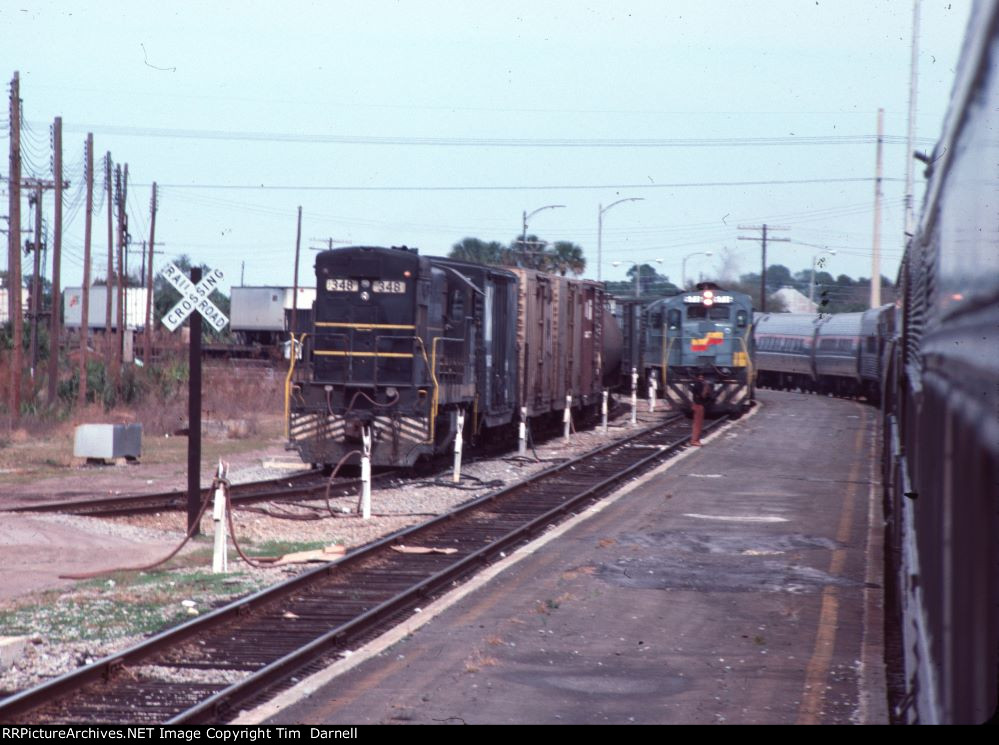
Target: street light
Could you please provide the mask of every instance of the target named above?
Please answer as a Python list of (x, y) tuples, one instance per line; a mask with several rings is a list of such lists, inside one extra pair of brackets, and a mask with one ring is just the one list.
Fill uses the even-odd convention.
[[(613, 261), (612, 266), (617, 267), (626, 264), (632, 264), (635, 268), (635, 297), (637, 300), (640, 296), (640, 272), (641, 262), (629, 262)], [(653, 259), (653, 261), (661, 265), (663, 264), (663, 259)]]
[(601, 267), (602, 261), (602, 219), (604, 213), (616, 205), (624, 202), (635, 201), (644, 201), (644, 198), (626, 198), (615, 201), (606, 207), (598, 204), (598, 254), (597, 261), (598, 281), (601, 281), (602, 277)]
[(528, 225), (528, 219), (539, 212), (547, 209), (562, 208), (566, 205), (547, 205), (534, 210), (528, 214), (525, 209), (523, 213), (522, 228), (521, 250), (526, 253), (527, 250), (526, 237)]
[(682, 262), (681, 283), (682, 281), (681, 288), (685, 290), (686, 288), (686, 280), (685, 267), (687, 259), (688, 259), (694, 256), (703, 255), (709, 257), (713, 255), (713, 253), (709, 251), (710, 252), (696, 252), (689, 254), (685, 256)]
[(818, 252), (813, 253), (812, 260), (809, 293), (809, 301), (814, 304), (815, 273), (816, 261), (819, 253), (827, 253), (831, 255), (836, 255), (836, 251), (827, 248), (823, 248)]

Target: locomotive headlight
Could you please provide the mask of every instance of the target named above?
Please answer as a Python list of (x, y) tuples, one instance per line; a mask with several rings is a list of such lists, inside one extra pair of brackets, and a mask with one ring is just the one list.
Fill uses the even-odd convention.
[(370, 298), (370, 293), (366, 291), (361, 291), (360, 295), (360, 299), (363, 301), (368, 301)]
[(371, 285), (370, 281), (365, 279), (363, 279), (360, 284), (362, 288), (366, 289), (370, 287)]

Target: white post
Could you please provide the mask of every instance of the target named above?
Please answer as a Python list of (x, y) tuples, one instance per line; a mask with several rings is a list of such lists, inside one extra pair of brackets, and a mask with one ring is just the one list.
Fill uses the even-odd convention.
[(608, 391), (604, 390), (602, 393), (602, 404), (601, 408), (602, 418), (602, 432), (607, 435), (608, 429)]
[(631, 425), (633, 426), (637, 425), (637, 390), (638, 374), (637, 369), (633, 367), (631, 375), (632, 381), (631, 404)]
[(369, 427), (365, 426), (362, 429), (362, 441), (363, 449), (361, 463), (362, 496), (361, 498), (362, 518), (366, 520), (371, 519), (371, 464), (370, 460), (371, 446), (371, 432)]
[[(227, 534), (226, 495), (224, 485), (220, 482), (214, 493), (213, 514), (213, 520), (215, 524), (213, 564), (213, 573), (227, 573), (228, 569), (227, 560)], [(217, 474), (219, 479), (225, 478), (227, 469), (220, 459)]]
[(657, 383), (654, 375), (649, 377), (648, 384), (648, 404), (650, 413), (654, 412), (655, 408), (655, 403), (657, 392)]
[(454, 460), (453, 483), (459, 483), (460, 479), (463, 439), (462, 435), (464, 423), (464, 414), (463, 410), (459, 410), (457, 414), (457, 426), (454, 445)]
[(520, 418), (518, 438), (519, 438), (518, 450), (518, 454), (522, 456), (526, 455), (526, 444), (527, 422), (527, 407), (521, 407), (520, 412)]
[(564, 440), (567, 444), (570, 440), (571, 416), (571, 406), (572, 398), (571, 394), (567, 394), (565, 407), (563, 415), (564, 431)]

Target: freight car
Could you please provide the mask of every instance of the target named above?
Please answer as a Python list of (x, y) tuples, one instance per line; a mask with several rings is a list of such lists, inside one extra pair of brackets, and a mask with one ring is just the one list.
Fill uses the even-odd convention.
[(608, 359), (616, 367), (620, 337), (605, 331), (607, 322), (603, 285), (525, 270), (494, 267), (424, 256), (409, 248), (350, 247), (321, 252), (316, 259), (317, 294), (312, 332), (306, 336), (304, 360), (290, 371), (287, 393), (289, 443), (307, 463), (333, 464), (369, 445), (372, 465), (404, 466), (449, 448), (464, 418), (464, 437), (512, 429), (519, 420), (561, 414), (564, 409), (592, 409), (599, 403)]
[(634, 322), (634, 308), (630, 308), (628, 329), (640, 328), (641, 342), (627, 344), (627, 349), (640, 355), (643, 381), (652, 381), (661, 395), (677, 408), (689, 413), (692, 405), (690, 385), (699, 373), (714, 384), (715, 396), (708, 413), (740, 415), (752, 405), (754, 398), (754, 344), (752, 324), (752, 301), (749, 295), (727, 291), (713, 283), (699, 283), (696, 289), (650, 303), (644, 310), (644, 323), (639, 327)]
[(900, 631), (898, 679), (903, 687), (893, 699), (895, 721), (930, 723), (980, 723), (995, 715), (999, 689), (999, 383), (999, 235), (996, 231), (995, 195), (999, 189), (999, 151), (995, 134), (999, 127), (999, 2), (978, 2), (973, 10), (942, 135), (932, 156), (922, 216), (904, 254), (898, 281), (901, 292), (900, 326), (887, 355), (884, 413), (884, 472), (888, 580), (887, 609)]

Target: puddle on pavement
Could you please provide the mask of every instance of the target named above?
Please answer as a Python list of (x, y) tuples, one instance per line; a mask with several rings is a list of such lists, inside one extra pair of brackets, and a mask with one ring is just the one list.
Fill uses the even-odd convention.
[(538, 687), (547, 687), (576, 693), (593, 694), (601, 696), (668, 695), (679, 693), (689, 689), (691, 684), (687, 678), (658, 671), (629, 671), (627, 675), (616, 674), (608, 672), (586, 672), (539, 675), (535, 670), (528, 674), (521, 672), (508, 674), (503, 677), (518, 683)]
[(779, 559), (742, 555), (702, 554), (703, 558), (693, 558), (693, 554), (668, 556), (654, 552), (640, 557), (624, 557), (600, 567), (596, 576), (615, 585), (637, 589), (674, 589), (721, 592), (774, 592), (807, 593), (817, 592), (830, 585), (855, 586), (860, 584), (808, 566), (793, 566)]
[(790, 533), (764, 533), (743, 530), (737, 531), (728, 530), (715, 532), (705, 531), (671, 531), (640, 533), (631, 532), (620, 535), (617, 540), (621, 544), (698, 553), (749, 555), (775, 555), (794, 550), (806, 550), (810, 549), (833, 550), (840, 547), (837, 542), (824, 537)]
[(824, 537), (790, 533), (765, 534), (741, 531), (624, 533), (617, 538), (620, 549), (631, 547), (631, 551), (615, 560), (601, 565), (596, 574), (603, 580), (620, 586), (644, 589), (682, 589), (738, 592), (747, 591), (810, 593), (829, 585), (854, 586), (859, 583), (807, 566), (792, 565), (784, 554), (794, 551), (811, 550), (830, 551), (839, 547), (837, 542)]

